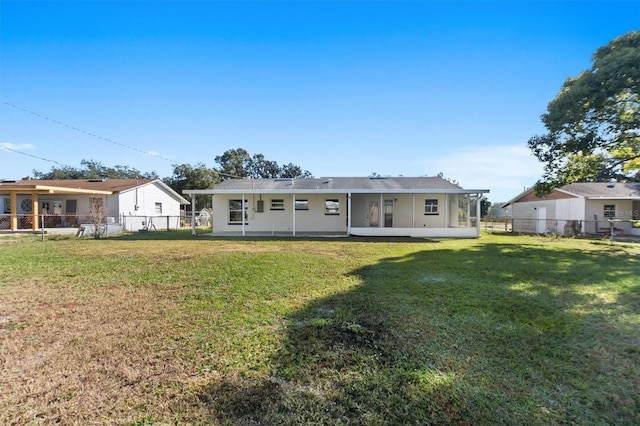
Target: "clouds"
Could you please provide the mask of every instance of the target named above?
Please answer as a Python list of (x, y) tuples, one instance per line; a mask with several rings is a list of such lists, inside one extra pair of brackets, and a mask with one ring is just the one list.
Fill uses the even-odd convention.
[(7, 142), (0, 142), (0, 149), (5, 149), (13, 151), (33, 150), (34, 148), (35, 150), (35, 146), (31, 144), (15, 144)]
[(520, 145), (494, 145), (490, 146), (466, 146), (435, 158), (430, 158), (419, 163), (435, 173), (442, 172), (445, 177), (458, 181), (464, 188), (473, 189), (490, 189), (489, 199), (494, 202), (505, 201), (522, 192), (524, 188), (532, 186), (541, 176), (543, 172), (543, 166), (531, 153), (527, 147)]

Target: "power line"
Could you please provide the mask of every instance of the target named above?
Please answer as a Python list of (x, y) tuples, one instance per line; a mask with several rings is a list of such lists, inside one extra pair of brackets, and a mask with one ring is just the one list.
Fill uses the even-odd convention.
[(171, 159), (152, 152), (142, 150), (101, 136), (51, 118), (11, 103), (5, 101), (4, 104), (17, 109), (59, 125), (94, 138), (96, 138), (133, 151), (172, 162), (176, 162)]
[(57, 161), (38, 156), (30, 154), (14, 149), (8, 147), (0, 144), (0, 149), (2, 149), (10, 151), (27, 156), (41, 160), (59, 165), (60, 166), (69, 168), (73, 168), (74, 167), (59, 162)]
[[(3, 102), (4, 104), (35, 116), (49, 121), (58, 125), (63, 126), (78, 132), (113, 144), (131, 150), (147, 155), (175, 163), (175, 161), (166, 157), (151, 152), (147, 152), (134, 147), (129, 146), (81, 129), (46, 116), (27, 109), (23, 107), (4, 101)], [(49, 162), (57, 164), (61, 166), (74, 169), (74, 167), (56, 161), (30, 154), (4, 146), (0, 146), (1, 148), (27, 156)], [(219, 175), (239, 179), (243, 179), (244, 177), (222, 172), (213, 168)]]

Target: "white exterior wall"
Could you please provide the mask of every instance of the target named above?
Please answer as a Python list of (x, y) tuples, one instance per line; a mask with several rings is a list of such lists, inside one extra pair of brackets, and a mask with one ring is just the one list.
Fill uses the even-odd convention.
[[(295, 232), (329, 232), (346, 233), (347, 194), (295, 194), (297, 200), (306, 199), (309, 203), (309, 210), (295, 210)], [(293, 232), (294, 220), (293, 194), (244, 194), (248, 207), (247, 211), (248, 219), (245, 225), (245, 232)], [(241, 199), (241, 194), (215, 194), (213, 198), (213, 232), (239, 232), (243, 228), (241, 223), (229, 224), (229, 200), (236, 199)], [(325, 203), (326, 199), (339, 199), (339, 215), (325, 215)], [(271, 210), (271, 199), (284, 199), (284, 210)], [(264, 201), (264, 209), (262, 213), (256, 211), (259, 199)]]
[(564, 235), (565, 226), (568, 221), (580, 221), (582, 224), (582, 232), (584, 232), (584, 222), (585, 218), (584, 214), (585, 210), (584, 207), (585, 203), (583, 198), (570, 198), (568, 199), (560, 199), (556, 200), (555, 212), (555, 216), (551, 217), (547, 213), (547, 219), (552, 222), (551, 229), (553, 229), (556, 234), (560, 235)]
[[(179, 216), (180, 212), (180, 203), (172, 197), (160, 186), (151, 183), (137, 188), (121, 192), (119, 198), (119, 213), (126, 215), (153, 216)], [(156, 213), (155, 207), (155, 203), (162, 203), (162, 213)], [(136, 211), (136, 205), (139, 207)]]
[[(363, 236), (391, 236), (476, 238), (479, 236), (477, 227), (458, 226), (458, 197), (438, 194), (382, 194), (382, 198), (379, 193), (364, 194), (351, 194), (351, 234)], [(294, 194), (244, 194), (247, 205), (247, 219), (244, 226), (244, 232), (270, 234), (295, 233), (330, 233), (347, 234), (347, 224), (348, 194), (295, 194), (295, 200), (308, 200), (309, 210), (296, 210), (294, 219)], [(242, 223), (229, 224), (229, 200), (241, 200), (242, 194), (214, 194), (213, 199), (213, 221), (212, 232), (217, 233), (240, 233), (243, 229)], [(393, 200), (394, 205), (393, 218), (393, 227), (369, 227), (369, 202), (375, 202), (384, 207), (384, 200)], [(325, 215), (325, 203), (326, 199), (339, 199), (339, 215)], [(438, 214), (425, 215), (425, 199), (438, 199)], [(284, 210), (270, 210), (273, 199), (284, 200)], [(263, 212), (258, 212), (258, 203), (261, 199), (263, 203)], [(380, 223), (384, 226), (384, 214)]]
[[(124, 191), (119, 194), (118, 200), (119, 204), (118, 208), (119, 214), (124, 216), (124, 225), (127, 230), (136, 231), (152, 225), (157, 229), (176, 229), (180, 227), (180, 203), (168, 194), (161, 186), (154, 183), (150, 183), (143, 186)], [(161, 213), (156, 212), (156, 203), (162, 203)]]
[(513, 228), (513, 232), (524, 233), (537, 233), (537, 209), (546, 208), (546, 221), (544, 228), (548, 228), (555, 232), (557, 232), (555, 228), (556, 206), (556, 200), (541, 201), (522, 202), (517, 202), (512, 205)]
[(597, 215), (598, 219), (598, 226), (601, 228), (605, 228), (609, 226), (608, 218), (604, 218), (604, 205), (615, 205), (616, 219), (623, 221), (615, 223), (615, 227), (621, 229), (626, 233), (630, 232), (631, 228), (631, 223), (629, 222), (632, 218), (633, 208), (633, 200), (592, 200), (587, 200), (585, 208), (586, 214), (586, 220), (587, 226), (585, 232), (590, 233), (596, 233), (596, 224), (594, 219), (594, 215)]

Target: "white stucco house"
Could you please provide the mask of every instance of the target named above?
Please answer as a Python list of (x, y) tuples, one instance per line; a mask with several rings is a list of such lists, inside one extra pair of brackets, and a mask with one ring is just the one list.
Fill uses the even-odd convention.
[(561, 235), (588, 234), (610, 234), (613, 226), (613, 233), (617, 235), (635, 234), (636, 230), (632, 228), (632, 220), (640, 220), (640, 183), (621, 183), (613, 182), (601, 182), (575, 183), (557, 188), (547, 195), (542, 197), (536, 196), (534, 188), (527, 190), (515, 197), (504, 205), (512, 208), (513, 232), (532, 233), (544, 233), (551, 232)]
[(180, 226), (180, 206), (190, 202), (158, 179), (84, 179), (82, 180), (24, 180), (0, 182), (0, 229), (7, 230), (54, 228), (74, 228), (90, 222), (88, 218), (91, 202), (97, 202), (103, 206), (108, 226), (116, 230), (138, 230), (152, 225), (157, 229), (174, 229)]
[(184, 190), (183, 194), (195, 195), (212, 194), (213, 222), (213, 233), (220, 235), (330, 235), (440, 237), (479, 238), (480, 226), (476, 212), (480, 212), (480, 197), (490, 191), (485, 189), (465, 189), (439, 177), (333, 177), (328, 178), (274, 179), (228, 179), (209, 189)]

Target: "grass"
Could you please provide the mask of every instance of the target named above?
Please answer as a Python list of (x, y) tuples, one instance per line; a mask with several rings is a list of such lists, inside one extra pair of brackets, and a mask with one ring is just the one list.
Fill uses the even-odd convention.
[(193, 424), (377, 425), (392, 424), (640, 424), (640, 246), (596, 241), (487, 234), (478, 240), (340, 239), (215, 239), (178, 232), (157, 233), (101, 240), (56, 238), (43, 241), (31, 236), (0, 239), (0, 424), (113, 424), (136, 425)]

